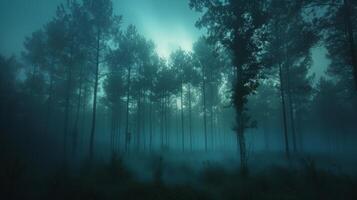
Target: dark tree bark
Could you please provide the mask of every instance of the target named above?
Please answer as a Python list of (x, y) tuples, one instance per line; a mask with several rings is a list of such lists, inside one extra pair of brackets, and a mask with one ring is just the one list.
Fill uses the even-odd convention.
[(285, 94), (284, 87), (284, 79), (282, 69), (282, 64), (279, 64), (279, 69), (280, 87), (280, 91), (282, 104), (283, 122), (284, 129), (285, 147), (285, 151), (287, 158), (290, 158), (289, 142), (288, 135), (287, 125), (286, 112)]
[(288, 63), (286, 67), (287, 73), (287, 93), (289, 108), (289, 113), (292, 136), (293, 148), (294, 153), (298, 152), (297, 151), (297, 144), (296, 139), (297, 141), (295, 125), (294, 106), (292, 95), (293, 95), (291, 90), (292, 90), (291, 86), (290, 77), (292, 77), (290, 73), (290, 67)]
[[(50, 81), (49, 92), (49, 96), (47, 102), (46, 117), (44, 133), (47, 135), (48, 135), (49, 131), (49, 126), (51, 122), (52, 113), (53, 103), (53, 93), (54, 77), (52, 69), (51, 68), (50, 74)], [(52, 68), (53, 66), (50, 67)]]
[(146, 123), (147, 111), (146, 113), (147, 98), (146, 93), (142, 94), (144, 95), (143, 99), (142, 108), (142, 124), (141, 124), (143, 143), (143, 149), (145, 152), (146, 148), (147, 139), (146, 130), (147, 130), (146, 127)]
[(190, 148), (191, 152), (193, 150), (192, 137), (192, 104), (191, 100), (192, 102), (191, 95), (191, 84), (188, 85), (188, 90), (189, 106), (189, 128), (190, 144)]
[(208, 145), (207, 142), (208, 144), (207, 131), (207, 118), (206, 101), (206, 79), (205, 70), (204, 66), (202, 66), (203, 74), (203, 80), (202, 91), (203, 107), (203, 112), (204, 130), (205, 146), (205, 150), (207, 153), (208, 149)]
[(186, 150), (185, 149), (185, 141), (184, 126), (184, 114), (183, 105), (184, 101), (183, 96), (183, 82), (181, 79), (181, 90), (180, 94), (181, 104), (181, 126), (182, 142), (182, 151)]
[[(67, 144), (68, 130), (69, 122), (70, 104), (71, 93), (72, 79), (72, 60), (71, 60), (69, 65), (67, 68), (68, 72), (67, 77), (67, 83), (66, 90), (65, 101), (64, 126), (63, 146), (64, 159), (64, 163), (66, 166), (67, 158)], [(70, 59), (72, 59), (71, 57)]]
[(248, 164), (246, 148), (246, 144), (244, 132), (245, 130), (244, 126), (245, 124), (243, 114), (240, 110), (238, 113), (237, 111), (237, 119), (236, 119), (238, 123), (237, 132), (237, 139), (239, 144), (240, 162), (240, 167), (241, 173), (242, 175), (246, 175), (248, 171)]
[(114, 151), (115, 145), (115, 137), (116, 127), (117, 129), (116, 124), (116, 113), (115, 108), (112, 108), (111, 111), (111, 121), (110, 138), (110, 145), (111, 157), (113, 157), (115, 153), (115, 149)]
[(142, 112), (141, 108), (142, 104), (141, 100), (142, 96), (141, 98), (142, 93), (140, 89), (139, 94), (139, 96), (137, 102), (137, 151), (140, 151), (141, 141), (141, 120), (142, 122), (141, 117), (141, 112)]
[(161, 146), (161, 150), (163, 150), (164, 146), (164, 91), (162, 91), (160, 102), (160, 120), (161, 118), (160, 125), (160, 136)]
[(130, 142), (131, 138), (130, 138), (131, 136), (129, 132), (129, 111), (130, 97), (130, 93), (131, 75), (131, 67), (129, 64), (128, 68), (127, 83), (127, 91), (126, 108), (126, 118), (125, 135), (125, 152), (129, 151), (128, 150), (128, 146)]
[[(214, 106), (213, 99), (213, 84), (211, 81), (209, 85), (210, 102), (209, 110), (210, 116), (210, 127), (211, 143), (211, 148), (214, 152), (215, 146), (215, 138), (214, 125), (214, 121), (213, 104)], [(211, 73), (211, 78), (212, 76), (212, 71)]]
[(122, 106), (120, 101), (118, 104), (117, 119), (116, 121), (117, 123), (115, 135), (114, 142), (115, 140), (114, 144), (116, 148), (115, 151), (115, 152), (119, 152), (120, 151), (121, 133), (121, 126), (122, 120), (121, 122), (122, 114), (121, 116)]
[(152, 149), (152, 145), (153, 133), (153, 119), (151, 119), (155, 116), (152, 115), (152, 110), (153, 104), (154, 103), (150, 102), (149, 113), (149, 127), (150, 131), (149, 135), (150, 133), (149, 140), (149, 150), (151, 153)]
[(240, 171), (243, 176), (247, 175), (248, 173), (248, 164), (246, 148), (245, 133), (245, 129), (248, 123), (245, 119), (244, 107), (243, 98), (245, 97), (238, 93), (241, 92), (242, 88), (244, 88), (244, 84), (243, 80), (240, 76), (244, 76), (242, 67), (243, 66), (239, 65), (236, 68), (236, 81), (234, 93), (234, 101), (236, 116), (236, 127), (235, 131), (236, 131), (237, 142), (239, 147), (240, 159)]
[(91, 163), (93, 159), (93, 157), (94, 142), (96, 123), (96, 119), (97, 103), (97, 95), (99, 76), (99, 70), (100, 60), (99, 62), (100, 56), (100, 37), (101, 33), (99, 29), (97, 32), (97, 36), (96, 41), (97, 39), (96, 50), (95, 70), (95, 78), (93, 95), (93, 99), (92, 116), (91, 129), (90, 134), (89, 159)]
[(169, 148), (169, 122), (170, 124), (169, 115), (170, 115), (169, 110), (170, 106), (169, 108), (169, 97), (170, 99), (168, 92), (166, 91), (165, 99), (164, 103), (165, 102), (164, 106), (165, 114), (164, 112), (165, 116), (164, 115), (165, 119), (165, 143)]
[(77, 102), (75, 118), (72, 137), (72, 154), (75, 155), (77, 151), (78, 141), (78, 135), (79, 133), (78, 126), (80, 114), (80, 110), (82, 101), (83, 81), (83, 68), (81, 65), (80, 70), (79, 90), (77, 98)]
[(351, 58), (351, 62), (353, 69), (353, 74), (355, 83), (356, 91), (357, 89), (357, 57), (356, 53), (353, 28), (352, 21), (352, 6), (350, 2), (350, 0), (344, 0), (345, 14), (345, 22), (346, 30), (348, 38), (350, 53)]
[[(86, 130), (86, 126), (87, 128), (86, 123), (87, 120), (86, 117), (87, 104), (89, 92), (88, 90), (90, 89), (88, 87), (84, 87), (83, 96), (83, 101), (81, 111), (81, 126), (80, 130), (82, 130), (81, 136), (82, 134), (83, 136)], [(79, 145), (82, 145), (82, 138), (79, 138)]]

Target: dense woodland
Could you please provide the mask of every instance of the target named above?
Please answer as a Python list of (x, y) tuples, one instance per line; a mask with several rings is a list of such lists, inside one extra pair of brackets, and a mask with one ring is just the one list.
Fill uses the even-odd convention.
[[(155, 43), (140, 33), (134, 25), (123, 26), (124, 17), (114, 12), (111, 0), (69, 0), (58, 6), (55, 17), (40, 29), (25, 38), (22, 56), (0, 57), (0, 111), (1, 183), (7, 199), (41, 198), (78, 199), (109, 199), (123, 195), (128, 199), (264, 199), (355, 199), (357, 182), (352, 179), (326, 174), (345, 171), (356, 176), (357, 134), (357, 57), (356, 53), (357, 23), (357, 2), (353, 0), (282, 0), (260, 1), (234, 0), (191, 0), (187, 2), (190, 8), (202, 14), (195, 26), (206, 33), (193, 44), (192, 51), (176, 50), (168, 57), (159, 56), (155, 47)], [(216, 184), (217, 194), (211, 195), (203, 191), (195, 192), (195, 187), (172, 188), (163, 184), (162, 178), (165, 168), (165, 161), (184, 159), (195, 160), (200, 164), (213, 161), (218, 157), (230, 156), (236, 161), (223, 164), (233, 166), (233, 177), (220, 168), (211, 167), (207, 172), (207, 191)], [(108, 191), (110, 187), (127, 188), (130, 170), (123, 166), (127, 159), (154, 160), (153, 181), (159, 188), (149, 185), (134, 186), (126, 192), (121, 188), (116, 195)], [(287, 182), (279, 180), (271, 184), (266, 179), (254, 177), (255, 167), (275, 162), (283, 163), (278, 176), (286, 177)], [(311, 69), (314, 64), (312, 50), (318, 47), (326, 48), (329, 63), (325, 74), (317, 78)], [(44, 187), (39, 183), (40, 175), (30, 179), (28, 174), (41, 174), (51, 181), (47, 194), (39, 194), (40, 189), (22, 189), (31, 181), (31, 187)], [(297, 169), (300, 162), (307, 168), (307, 180), (300, 180), (299, 172), (289, 170)], [(105, 176), (114, 184), (105, 184), (94, 190)], [(319, 177), (319, 166), (333, 170)], [(275, 189), (261, 189), (263, 183)], [(292, 191), (283, 188), (291, 182)], [(57, 174), (54, 179), (48, 178), (49, 174)], [(333, 183), (333, 190), (329, 191), (329, 182)], [(303, 190), (304, 184), (312, 186)], [(135, 191), (144, 191), (141, 196)], [(101, 167), (104, 163), (109, 163), (107, 167)]]

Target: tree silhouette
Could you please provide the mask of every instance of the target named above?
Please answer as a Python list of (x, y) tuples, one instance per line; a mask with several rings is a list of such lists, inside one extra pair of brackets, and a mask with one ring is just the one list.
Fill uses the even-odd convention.
[(266, 14), (265, 5), (268, 2), (254, 1), (228, 1), (224, 2), (216, 1), (191, 0), (189, 5), (196, 10), (204, 13), (196, 25), (199, 27), (208, 29), (208, 39), (216, 43), (220, 44), (229, 49), (233, 52), (233, 64), (236, 70), (236, 80), (233, 89), (232, 102), (236, 111), (236, 127), (235, 129), (240, 149), (241, 171), (244, 175), (247, 171), (247, 160), (246, 143), (244, 135), (245, 130), (251, 126), (251, 122), (246, 110), (247, 96), (257, 88), (257, 79), (261, 66), (255, 57), (255, 53), (259, 49), (254, 38), (259, 37), (260, 30), (264, 24), (266, 19)]

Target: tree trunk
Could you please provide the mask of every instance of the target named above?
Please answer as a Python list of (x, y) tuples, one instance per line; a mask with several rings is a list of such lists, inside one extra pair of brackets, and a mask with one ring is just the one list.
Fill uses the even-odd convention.
[(357, 58), (355, 46), (354, 35), (352, 21), (352, 9), (353, 5), (351, 5), (350, 0), (344, 0), (345, 14), (345, 23), (347, 35), (348, 36), (351, 59), (351, 63), (353, 68), (353, 74), (355, 83), (356, 91), (357, 89)]
[(289, 142), (288, 137), (287, 125), (286, 114), (285, 95), (284, 88), (284, 82), (282, 70), (282, 66), (283, 65), (279, 64), (279, 71), (280, 85), (280, 89), (282, 104), (283, 122), (284, 129), (285, 145), (285, 151), (287, 158), (290, 158)]
[(290, 73), (290, 67), (288, 63), (286, 67), (287, 73), (287, 93), (288, 99), (289, 109), (291, 128), (292, 134), (293, 148), (294, 153), (298, 152), (297, 151), (296, 135), (295, 124), (294, 110), (294, 106), (292, 98), (291, 86), (290, 77), (292, 77)]
[(244, 84), (243, 79), (238, 76), (244, 76), (241, 64), (240, 66), (237, 66), (236, 76), (236, 80), (237, 82), (235, 86), (234, 99), (233, 103), (234, 103), (236, 115), (236, 120), (235, 118), (236, 124), (236, 133), (239, 146), (240, 158), (240, 174), (244, 176), (248, 174), (247, 152), (246, 151), (245, 130), (246, 125), (244, 109), (245, 104), (241, 103), (243, 98), (245, 97), (240, 94), (237, 94), (238, 90), (240, 90), (244, 88)]
[[(215, 148), (215, 138), (214, 125), (214, 121), (213, 104), (213, 86), (211, 81), (209, 85), (210, 101), (210, 109), (209, 107), (210, 111), (209, 110), (210, 114), (210, 127), (211, 131), (210, 129), (211, 137), (211, 147), (213, 152)], [(212, 78), (212, 75), (211, 76)]]
[(121, 138), (120, 140), (121, 134), (121, 116), (122, 118), (121, 113), (121, 103), (119, 99), (118, 105), (117, 116), (116, 115), (117, 119), (116, 120), (117, 124), (114, 138), (115, 152), (119, 152), (120, 150), (120, 144)]
[(182, 151), (186, 150), (185, 149), (184, 142), (185, 144), (184, 125), (184, 117), (183, 102), (184, 101), (183, 98), (183, 82), (181, 79), (181, 98), (180, 96), (181, 102), (181, 126), (182, 142)]
[[(81, 126), (80, 130), (82, 130), (81, 134), (79, 135), (84, 135), (85, 131), (86, 131), (85, 128), (87, 127), (86, 124), (86, 112), (88, 96), (88, 87), (84, 87), (82, 104), (81, 113), (82, 111), (81, 116)], [(82, 146), (82, 142), (83, 142), (82, 138), (79, 138), (79, 142), (80, 146)]]
[(114, 107), (116, 106), (113, 106), (111, 110), (111, 114), (112, 114), (111, 118), (111, 122), (110, 137), (110, 147), (111, 155), (112, 159), (115, 153), (115, 149), (114, 151), (115, 145), (114, 146), (115, 142), (115, 138), (116, 124), (116, 116), (115, 109)]
[(153, 104), (150, 100), (149, 115), (149, 127), (150, 131), (149, 135), (150, 133), (149, 140), (149, 150), (151, 153), (152, 149), (152, 145), (153, 129), (153, 123), (152, 125), (153, 119), (151, 119), (155, 116), (152, 115), (152, 110)]
[(129, 132), (129, 109), (130, 97), (130, 93), (131, 75), (131, 67), (129, 64), (128, 68), (127, 83), (127, 90), (126, 113), (126, 119), (125, 136), (125, 152), (129, 151), (128, 150), (128, 146), (130, 142), (131, 136)]
[(237, 129), (237, 137), (239, 145), (240, 159), (240, 167), (241, 173), (242, 175), (246, 175), (248, 172), (247, 154), (246, 149), (246, 144), (244, 132), (244, 128), (245, 124), (243, 114), (241, 111), (237, 110), (237, 120), (238, 124)]
[(146, 148), (147, 139), (146, 132), (146, 119), (147, 115), (146, 110), (147, 100), (147, 96), (145, 92), (144, 94), (142, 106), (142, 126), (141, 124), (143, 143), (143, 149), (145, 152)]
[(180, 110), (178, 105), (176, 105), (176, 146), (179, 150), (180, 146), (180, 138), (179, 140), (180, 136)]
[(65, 107), (64, 126), (63, 146), (64, 160), (64, 164), (66, 164), (67, 160), (67, 146), (68, 128), (69, 119), (70, 105), (70, 92), (72, 84), (72, 68), (71, 63), (68, 67), (67, 83), (66, 92), (65, 103)]
[(141, 91), (139, 91), (139, 97), (137, 103), (138, 107), (137, 105), (137, 151), (140, 151), (141, 139)]
[(167, 147), (169, 147), (169, 122), (170, 124), (169, 115), (169, 95), (167, 91), (166, 90), (165, 101), (165, 110), (164, 108), (165, 112), (165, 142)]
[(91, 128), (90, 137), (89, 156), (90, 164), (93, 160), (94, 146), (94, 140), (96, 124), (96, 118), (97, 100), (97, 95), (99, 76), (99, 67), (100, 61), (99, 63), (100, 51), (100, 30), (98, 30), (97, 37), (96, 55), (95, 72), (95, 78), (93, 95), (93, 99), (92, 116)]
[(203, 66), (203, 82), (202, 91), (203, 107), (203, 111), (204, 131), (205, 145), (205, 149), (206, 153), (208, 151), (208, 147), (207, 142), (208, 144), (207, 137), (207, 118), (206, 101), (206, 83), (205, 70)]
[[(53, 73), (51, 69), (50, 76), (50, 80), (49, 95), (47, 105), (46, 115), (46, 119), (44, 132), (47, 136), (49, 132), (49, 126), (51, 121), (51, 117), (53, 104), (53, 81), (54, 83), (53, 77)], [(53, 67), (52, 65), (51, 67)]]
[(192, 104), (191, 100), (192, 102), (191, 97), (191, 84), (188, 84), (188, 90), (189, 106), (189, 128), (190, 144), (190, 148), (191, 152), (193, 150), (192, 137)]
[(80, 74), (79, 87), (79, 91), (77, 99), (77, 103), (75, 119), (73, 131), (72, 146), (72, 154), (75, 155), (77, 150), (78, 138), (79, 131), (78, 128), (79, 119), (81, 103), (82, 99), (82, 93), (83, 87), (82, 89), (83, 81), (83, 68), (81, 65)]

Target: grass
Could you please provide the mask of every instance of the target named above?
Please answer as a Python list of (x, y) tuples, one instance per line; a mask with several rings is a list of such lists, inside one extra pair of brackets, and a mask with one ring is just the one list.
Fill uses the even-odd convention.
[(108, 200), (112, 199), (143, 200), (162, 200), (166, 199), (181, 200), (212, 200), (257, 199), (277, 200), (281, 199), (292, 200), (302, 199), (307, 200), (311, 199), (336, 200), (340, 199), (347, 200), (357, 200), (357, 179), (352, 176), (337, 174), (317, 168), (313, 160), (304, 160), (301, 167), (293, 169), (281, 166), (270, 167), (250, 174), (244, 177), (240, 175), (238, 169), (230, 170), (218, 164), (205, 165), (197, 174), (193, 173), (186, 167), (179, 167), (171, 172), (177, 173), (181, 170), (180, 174), (190, 176), (196, 175), (193, 182), (182, 182), (175, 184), (168, 183), (163, 179), (165, 171), (171, 167), (161, 159), (157, 160), (156, 168), (150, 169), (152, 174), (152, 180), (141, 180), (131, 171), (127, 168), (122, 159), (114, 156), (109, 164), (98, 164), (90, 168), (86, 163), (78, 170), (70, 170), (63, 168), (53, 172), (44, 173), (36, 172), (16, 159), (10, 159), (1, 166), (1, 182), (2, 199), (66, 199), (70, 200), (93, 199)]

